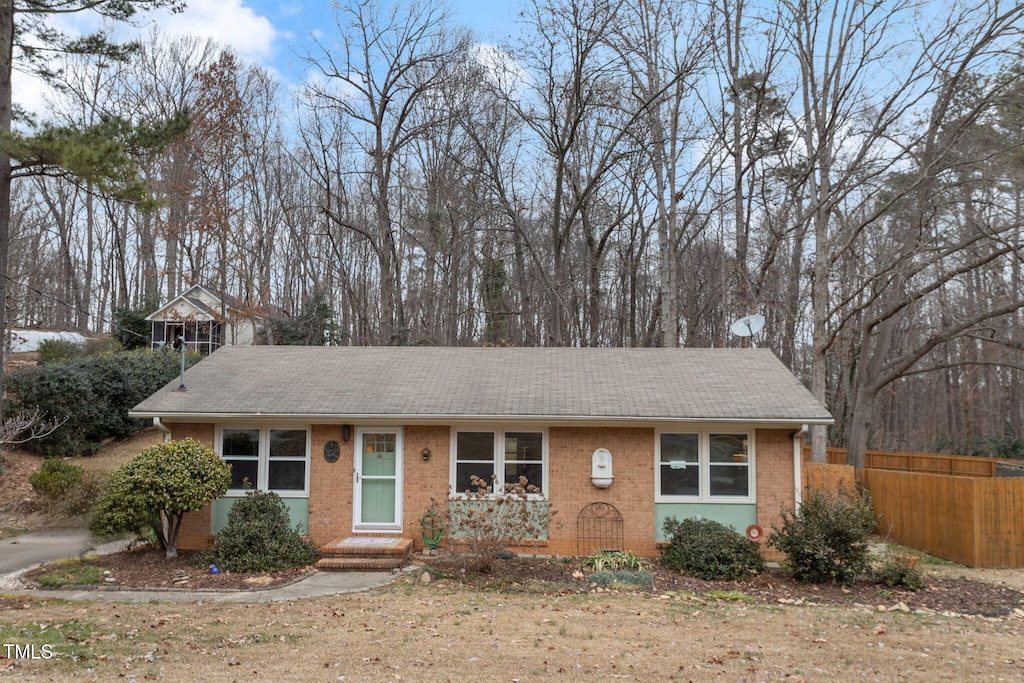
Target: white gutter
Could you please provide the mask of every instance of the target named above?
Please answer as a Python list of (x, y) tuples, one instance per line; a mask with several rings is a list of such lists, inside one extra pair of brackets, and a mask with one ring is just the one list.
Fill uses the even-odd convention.
[(809, 429), (807, 424), (803, 424), (800, 430), (793, 433), (793, 453), (794, 485), (795, 489), (794, 493), (795, 507), (798, 508), (802, 501), (802, 439)]
[(156, 428), (164, 434), (164, 439), (165, 443), (170, 441), (172, 432), (162, 421), (161, 417), (157, 416), (152, 418), (153, 424)]
[(754, 425), (765, 428), (785, 428), (800, 424), (805, 431), (808, 423), (827, 425), (835, 424), (833, 419), (819, 420), (803, 418), (747, 418), (614, 416), (598, 415), (488, 414), (332, 414), (238, 412), (203, 413), (129, 411), (129, 417), (141, 419), (170, 419), (176, 422), (213, 422), (229, 420), (275, 420), (298, 421), (316, 424), (331, 424), (343, 422), (426, 424), (446, 424), (472, 422), (514, 421), (535, 423), (542, 422), (553, 425), (585, 423), (628, 424), (676, 424), (681, 422), (697, 424), (734, 425)]

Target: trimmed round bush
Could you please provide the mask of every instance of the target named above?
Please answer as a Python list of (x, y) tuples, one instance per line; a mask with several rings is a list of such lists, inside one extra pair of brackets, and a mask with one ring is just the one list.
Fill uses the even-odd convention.
[(297, 528), (292, 528), (285, 504), (275, 492), (251, 491), (243, 498), (236, 501), (229, 512), (227, 526), (216, 536), (214, 548), (209, 552), (208, 559), (222, 570), (241, 572), (262, 572), (312, 564), (318, 558), (318, 551), (315, 545), (303, 538)]
[(758, 545), (725, 525), (711, 520), (686, 519), (678, 522), (675, 518), (667, 518), (663, 527), (670, 544), (662, 553), (662, 564), (672, 569), (682, 571), (705, 580), (738, 580), (748, 578), (764, 569), (765, 563), (758, 551)]
[(870, 495), (866, 490), (851, 496), (810, 490), (796, 511), (782, 511), (782, 529), (775, 528), (768, 538), (768, 543), (788, 555), (787, 568), (796, 580), (809, 583), (836, 583), (848, 585), (870, 570), (868, 539), (877, 526)]
[(166, 442), (146, 449), (116, 470), (110, 477), (105, 493), (97, 506), (91, 528), (96, 535), (107, 535), (130, 531), (143, 533), (151, 530), (169, 557), (176, 557), (179, 532), (185, 513), (199, 510), (225, 493), (230, 485), (230, 466), (211, 449), (195, 440), (188, 439)]

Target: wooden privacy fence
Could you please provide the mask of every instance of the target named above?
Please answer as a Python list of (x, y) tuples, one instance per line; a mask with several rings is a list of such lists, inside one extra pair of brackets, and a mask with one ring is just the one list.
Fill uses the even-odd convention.
[[(865, 450), (865, 468), (940, 474), (971, 477), (995, 477), (997, 465), (1004, 461), (978, 456), (964, 456), (928, 453), (882, 451), (877, 450)], [(838, 448), (826, 448), (826, 459), (828, 464), (846, 464), (846, 450)], [(811, 451), (810, 446), (804, 446), (802, 451), (804, 460), (809, 460)]]
[(880, 517), (878, 533), (906, 546), (973, 567), (1024, 567), (1024, 478), (1001, 479), (900, 472), (866, 468), (859, 471), (860, 479), (871, 493), (875, 511)]
[(1024, 568), (1024, 478), (1000, 478), (900, 471), (871, 468), (855, 470), (852, 466), (803, 462), (803, 486), (826, 491), (850, 490), (857, 481), (871, 493), (875, 512), (879, 517), (878, 534), (903, 545), (972, 567), (1005, 568)]
[(804, 462), (801, 467), (803, 487), (822, 491), (833, 492), (844, 491), (853, 493), (856, 489), (856, 471), (854, 467), (843, 464), (824, 464)]

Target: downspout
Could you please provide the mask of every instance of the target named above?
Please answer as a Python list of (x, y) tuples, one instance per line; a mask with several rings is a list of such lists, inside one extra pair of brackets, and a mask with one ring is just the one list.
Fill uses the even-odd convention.
[(808, 424), (803, 424), (800, 430), (793, 432), (793, 451), (794, 493), (794, 507), (798, 509), (802, 501), (802, 445), (803, 437), (808, 431)]
[(166, 426), (162, 421), (161, 417), (153, 417), (153, 425), (160, 431), (164, 434), (164, 443), (171, 441), (171, 429)]

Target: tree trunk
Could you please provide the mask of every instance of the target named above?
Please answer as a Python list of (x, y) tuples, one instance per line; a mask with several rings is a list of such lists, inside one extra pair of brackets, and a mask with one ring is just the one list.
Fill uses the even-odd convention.
[[(8, 283), (7, 285), (11, 211), (11, 183), (12, 179), (10, 154), (4, 149), (0, 147), (0, 362), (0, 421), (4, 419), (3, 406), (5, 395), (5, 379), (9, 349), (7, 299)], [(12, 86), (11, 79), (13, 63), (14, 28), (14, 0), (0, 0), (0, 135), (10, 135), (12, 124)]]

